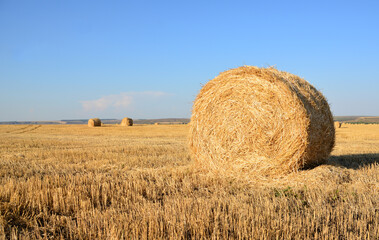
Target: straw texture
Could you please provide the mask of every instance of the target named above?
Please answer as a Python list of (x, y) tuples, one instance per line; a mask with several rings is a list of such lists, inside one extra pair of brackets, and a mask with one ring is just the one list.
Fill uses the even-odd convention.
[(91, 118), (93, 119), (89, 119), (88, 122), (88, 126), (91, 127), (97, 127), (102, 125), (101, 120), (98, 118)]
[(121, 126), (133, 126), (133, 120), (130, 118), (123, 118), (121, 122)]
[(190, 124), (189, 145), (191, 155), (196, 165), (211, 170), (236, 173), (247, 172), (267, 176), (287, 173), (296, 171), (301, 168), (311, 167), (324, 162), (329, 156), (335, 141), (335, 133), (333, 120), (328, 103), (322, 94), (305, 80), (290, 73), (279, 71), (274, 68), (263, 68), (244, 66), (226, 71), (204, 85), (194, 102)]

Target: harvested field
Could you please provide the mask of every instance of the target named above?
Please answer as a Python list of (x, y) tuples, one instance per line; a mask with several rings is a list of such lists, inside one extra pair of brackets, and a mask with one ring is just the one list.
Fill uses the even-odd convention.
[(135, 125), (126, 132), (114, 125), (97, 128), (89, 128), (85, 125), (44, 125), (40, 126), (10, 125), (0, 127), (0, 239), (31, 239), (46, 238), (79, 239), (189, 239), (208, 238), (267, 239), (379, 239), (379, 125), (344, 125), (336, 130), (336, 145), (329, 160), (321, 166), (273, 179), (259, 179), (241, 180), (205, 174), (193, 168), (187, 148), (188, 125)]

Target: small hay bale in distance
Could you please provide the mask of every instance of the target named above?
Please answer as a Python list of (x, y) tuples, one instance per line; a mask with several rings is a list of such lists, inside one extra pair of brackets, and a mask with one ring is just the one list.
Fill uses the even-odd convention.
[(337, 128), (341, 128), (342, 124), (342, 122), (336, 121), (334, 123), (334, 127)]
[(249, 66), (245, 66), (226, 71), (204, 85), (194, 102), (190, 124), (189, 143), (190, 154), (197, 166), (210, 170), (239, 173), (244, 172), (249, 172), (255, 175), (262, 175), (267, 176), (294, 172), (301, 168), (314, 166), (325, 162), (334, 146), (335, 140), (335, 132), (332, 115), (327, 101), (321, 93), (305, 80), (295, 75), (272, 68), (261, 68)]
[(88, 122), (88, 126), (91, 127), (100, 127), (102, 124), (100, 119), (98, 118), (91, 118), (93, 119), (89, 119)]
[(133, 126), (133, 120), (130, 118), (126, 118), (128, 117), (124, 118), (123, 118), (121, 122), (121, 126)]

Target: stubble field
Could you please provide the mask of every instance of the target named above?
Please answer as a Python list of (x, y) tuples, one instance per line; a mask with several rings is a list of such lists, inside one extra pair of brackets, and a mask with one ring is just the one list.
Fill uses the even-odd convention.
[(0, 239), (38, 239), (42, 238), (73, 239), (227, 239), (379, 239), (379, 125), (346, 125), (337, 130), (336, 146), (327, 164), (274, 179), (269, 179), (253, 176), (237, 178), (220, 176), (200, 171), (193, 167), (187, 148), (188, 125), (136, 125), (132, 127), (109, 125), (99, 128), (89, 128), (83, 125), (10, 125), (0, 127)]

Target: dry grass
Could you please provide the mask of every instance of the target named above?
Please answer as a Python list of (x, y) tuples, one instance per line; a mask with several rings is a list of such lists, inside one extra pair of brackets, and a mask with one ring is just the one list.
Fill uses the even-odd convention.
[(0, 239), (34, 239), (47, 238), (70, 239), (191, 239), (205, 238), (268, 239), (379, 239), (379, 125), (345, 125), (337, 130), (337, 143), (331, 158), (324, 165), (281, 178), (262, 182), (237, 180), (199, 173), (192, 169), (186, 142), (189, 125), (137, 125), (125, 131), (116, 126), (106, 125), (101, 128), (89, 128), (83, 125), (59, 126), (46, 125), (38, 126), (33, 125), (19, 126), (0, 126)]
[(222, 174), (229, 174), (238, 177), (256, 175), (277, 175), (296, 171), (300, 168), (314, 166), (325, 162), (331, 153), (335, 140), (335, 130), (333, 124), (333, 119), (328, 103), (322, 94), (304, 79), (286, 72), (279, 71), (273, 68), (260, 68), (248, 66), (244, 66), (223, 72), (203, 86), (193, 105), (189, 141), (191, 155), (200, 167)]

